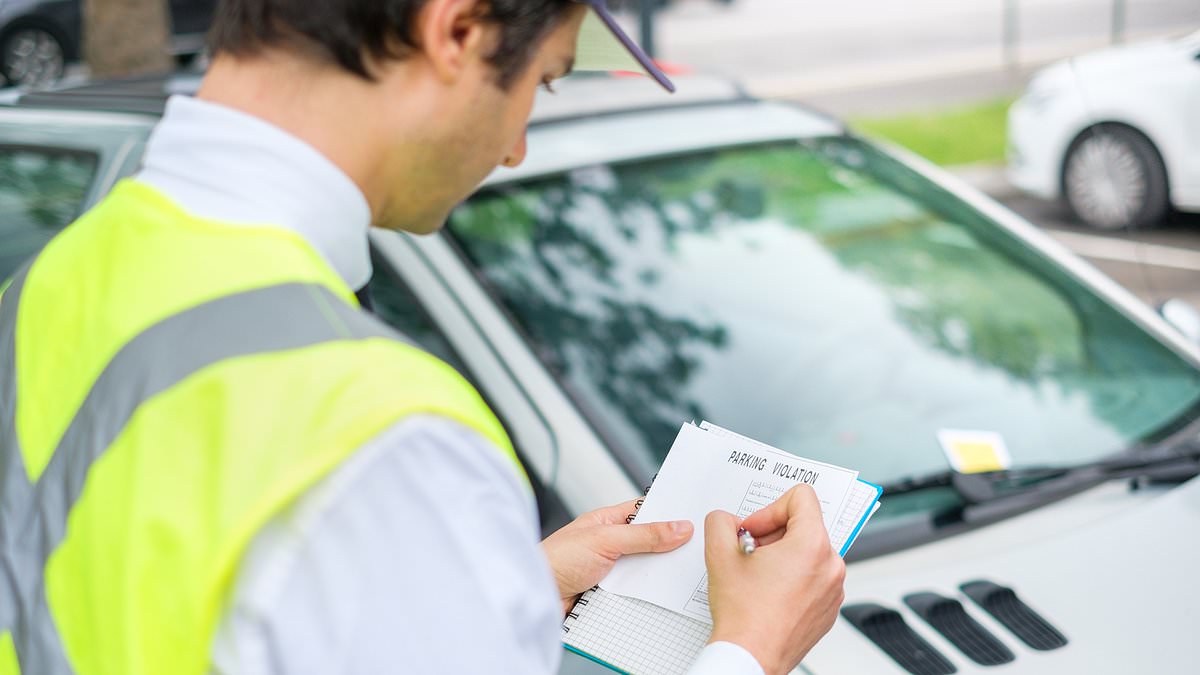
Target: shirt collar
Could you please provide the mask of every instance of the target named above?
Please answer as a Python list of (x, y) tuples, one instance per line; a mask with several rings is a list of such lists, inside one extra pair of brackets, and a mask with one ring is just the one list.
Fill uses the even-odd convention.
[(177, 95), (169, 98), (163, 118), (150, 137), (139, 180), (153, 186), (194, 216), (237, 224), (277, 226), (295, 232), (305, 239), (353, 290), (366, 285), (372, 273), (368, 237), (371, 215), (367, 200), (354, 182), (325, 156), (304, 141), (257, 117), (208, 101)]

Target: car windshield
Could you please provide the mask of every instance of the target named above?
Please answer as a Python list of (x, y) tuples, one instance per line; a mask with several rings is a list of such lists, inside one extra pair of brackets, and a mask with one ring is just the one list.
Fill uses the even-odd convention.
[(863, 478), (880, 483), (948, 468), (936, 435), (947, 428), (1001, 433), (1016, 465), (1066, 464), (1095, 459), (1165, 432), (1195, 413), (1200, 396), (1200, 372), (1042, 254), (896, 160), (853, 138), (834, 137), (731, 148), (589, 168), (483, 191), (451, 215), (449, 231), (570, 395), (640, 480), (652, 476), (683, 421), (704, 419), (800, 455), (861, 470)]

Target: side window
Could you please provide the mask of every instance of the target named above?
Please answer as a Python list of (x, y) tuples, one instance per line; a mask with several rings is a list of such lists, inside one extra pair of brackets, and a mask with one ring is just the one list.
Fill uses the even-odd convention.
[(79, 214), (97, 169), (98, 158), (92, 154), (56, 149), (0, 145), (0, 279), (7, 279), (20, 264), (39, 249)]
[(403, 334), (423, 349), (449, 364), (475, 383), (448, 341), (406, 284), (392, 267), (372, 249), (372, 261), (375, 272), (370, 284), (371, 296), (376, 316)]
[[(370, 286), (375, 315), (402, 333), (422, 348), (451, 365), (472, 383), (486, 399), (487, 393), (479, 384), (408, 286), (389, 263), (372, 249), (374, 273)], [(571, 517), (564, 504), (554, 491), (547, 488), (529, 471), (538, 505), (543, 533), (548, 534), (570, 521)], [(512, 436), (512, 430), (501, 416), (501, 421)], [(516, 448), (519, 457), (523, 457), (519, 444)]]

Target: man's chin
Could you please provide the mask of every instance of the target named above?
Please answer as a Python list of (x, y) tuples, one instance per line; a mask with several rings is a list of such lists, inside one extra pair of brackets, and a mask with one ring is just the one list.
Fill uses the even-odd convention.
[(374, 226), (390, 230), (404, 232), (415, 235), (429, 235), (443, 228), (450, 214), (446, 213), (439, 216), (412, 218), (394, 222), (375, 222)]

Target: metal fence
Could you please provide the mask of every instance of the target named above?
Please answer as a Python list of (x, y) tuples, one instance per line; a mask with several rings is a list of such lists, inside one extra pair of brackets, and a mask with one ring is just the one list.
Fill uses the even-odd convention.
[[(1018, 68), (1019, 62), (1021, 0), (1000, 0), (1003, 4), (1002, 18), (1003, 26), (1002, 34), (1003, 38), (1002, 45), (1005, 63), (1011, 68)], [(640, 35), (640, 43), (645, 51), (652, 57), (657, 57), (657, 52), (655, 18), (660, 8), (667, 4), (662, 0), (634, 0), (639, 19)], [(1128, 12), (1128, 0), (1112, 0), (1110, 40), (1113, 45), (1124, 42)], [(735, 0), (720, 0), (724, 2), (731, 2)], [(618, 6), (626, 6), (625, 2)]]

